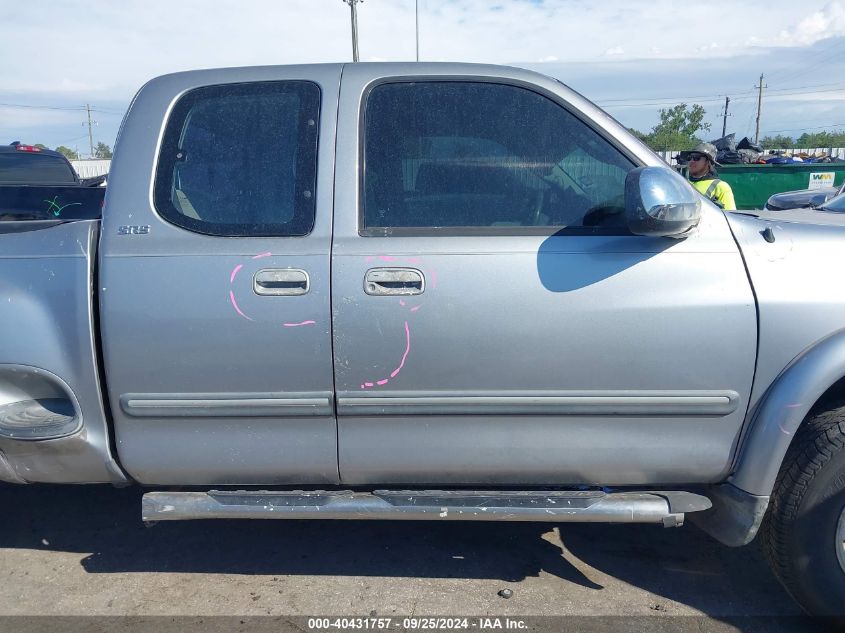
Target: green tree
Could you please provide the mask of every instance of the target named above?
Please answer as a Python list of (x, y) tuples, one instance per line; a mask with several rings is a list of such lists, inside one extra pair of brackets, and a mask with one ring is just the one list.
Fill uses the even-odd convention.
[(643, 139), (651, 148), (658, 151), (690, 149), (702, 141), (698, 133), (709, 131), (711, 124), (704, 122), (705, 109), (696, 103), (691, 106), (681, 103), (671, 108), (659, 110), (660, 121)]
[(761, 139), (760, 144), (764, 150), (773, 149), (788, 149), (796, 147), (795, 142), (791, 136), (776, 135), (774, 136), (766, 136)]
[(62, 154), (70, 160), (74, 160), (79, 158), (78, 153), (64, 146), (59, 146), (54, 150)]
[(648, 135), (633, 128), (628, 128), (628, 131), (641, 141), (645, 142), (647, 141), (647, 137)]
[(802, 134), (796, 141), (796, 147), (807, 148), (842, 147), (845, 146), (845, 132), (838, 131), (832, 132), (823, 131), (825, 132), (807, 133)]
[(98, 142), (95, 148), (94, 154), (96, 158), (105, 159), (110, 159), (113, 155), (111, 147), (102, 142)]
[(38, 143), (37, 143), (33, 146), (39, 149), (49, 149), (46, 145)]

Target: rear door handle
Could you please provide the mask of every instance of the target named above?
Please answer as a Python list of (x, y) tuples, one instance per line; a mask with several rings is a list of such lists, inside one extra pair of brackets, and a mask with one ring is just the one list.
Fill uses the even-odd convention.
[(264, 269), (255, 273), (253, 288), (256, 294), (264, 296), (297, 296), (306, 294), (309, 290), (310, 284), (309, 276), (304, 270), (296, 269)]
[(406, 296), (422, 294), (425, 286), (423, 273), (417, 269), (407, 268), (376, 268), (367, 270), (364, 281), (364, 290), (366, 294), (377, 296), (391, 296), (398, 295)]

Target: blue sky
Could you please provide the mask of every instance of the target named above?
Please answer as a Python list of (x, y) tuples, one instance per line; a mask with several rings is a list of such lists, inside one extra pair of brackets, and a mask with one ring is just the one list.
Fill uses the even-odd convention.
[[(469, 61), (523, 66), (557, 77), (605, 108), (625, 125), (647, 131), (656, 123), (659, 109), (682, 102), (703, 104), (714, 132), (721, 132), (721, 112), (726, 94), (731, 97), (728, 131), (753, 135), (756, 106), (755, 84), (763, 72), (766, 85), (760, 135), (845, 127), (845, 0), (711, 0), (701, 3), (662, 0), (419, 0), (421, 60), (430, 61)], [(94, 139), (113, 145), (121, 117), (135, 91), (147, 80), (160, 74), (195, 68), (351, 60), (349, 9), (341, 0), (44, 0), (34, 1), (0, 0), (0, 19), (6, 35), (0, 43), (0, 142), (19, 141), (76, 147), (87, 153), (86, 103), (93, 107)], [(414, 0), (367, 0), (358, 6), (361, 60), (366, 61), (402, 61), (415, 59)]]

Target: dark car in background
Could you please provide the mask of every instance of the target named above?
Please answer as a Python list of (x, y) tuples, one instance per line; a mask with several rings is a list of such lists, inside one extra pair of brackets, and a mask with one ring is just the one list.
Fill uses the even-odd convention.
[(45, 185), (98, 186), (105, 181), (105, 175), (84, 179), (80, 179), (69, 160), (62, 154), (56, 151), (25, 144), (16, 141), (6, 146), (0, 145), (0, 184), (17, 185)]
[(99, 217), (106, 189), (100, 186), (107, 179), (105, 175), (81, 180), (68, 159), (59, 152), (15, 142), (5, 146), (0, 146), (0, 220), (4, 221), (92, 219)]
[(71, 164), (65, 156), (58, 152), (15, 142), (7, 146), (0, 146), (0, 184), (47, 185), (79, 185), (81, 182)]
[(845, 186), (838, 188), (841, 193), (822, 203), (809, 208), (805, 207), (797, 207), (789, 209), (772, 209), (754, 214), (765, 219), (789, 222), (798, 222), (832, 226), (845, 226)]
[(845, 181), (843, 184), (837, 187), (828, 187), (816, 189), (812, 189), (789, 191), (773, 195), (768, 200), (765, 209), (778, 211), (801, 208), (814, 208), (819, 207), (835, 197), (845, 192)]

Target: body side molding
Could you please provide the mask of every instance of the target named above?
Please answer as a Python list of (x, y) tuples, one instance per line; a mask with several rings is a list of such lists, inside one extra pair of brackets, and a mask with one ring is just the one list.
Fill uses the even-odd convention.
[(740, 396), (734, 391), (645, 391), (641, 390), (599, 391), (579, 391), (512, 392), (478, 393), (472, 395), (442, 392), (414, 393), (393, 392), (380, 395), (369, 393), (342, 392), (338, 394), (338, 414), (348, 416), (393, 415), (647, 415), (652, 416), (727, 415), (736, 410)]
[(157, 418), (168, 417), (206, 418), (211, 417), (277, 417), (330, 416), (334, 414), (331, 393), (317, 392), (313, 393), (287, 392), (289, 393), (173, 394), (125, 394), (120, 397), (120, 406), (124, 413), (135, 418), (153, 417)]

